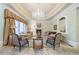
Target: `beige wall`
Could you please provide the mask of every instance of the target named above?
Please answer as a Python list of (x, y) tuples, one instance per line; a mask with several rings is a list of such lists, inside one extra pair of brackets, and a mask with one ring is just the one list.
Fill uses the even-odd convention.
[(38, 20), (40, 21), (35, 20), (37, 21), (34, 20), (33, 22), (32, 20), (30, 24), (32, 28), (31, 27), (31, 32), (32, 30), (34, 35), (36, 31), (35, 32), (36, 27), (36, 23), (41, 23), (42, 27), (41, 25), (42, 32), (52, 31), (52, 22), (50, 21), (44, 21)]

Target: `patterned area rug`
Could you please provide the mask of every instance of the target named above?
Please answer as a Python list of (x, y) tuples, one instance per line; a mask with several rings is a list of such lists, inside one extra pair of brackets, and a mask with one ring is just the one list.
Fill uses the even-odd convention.
[(77, 49), (73, 47), (71, 47), (64, 43), (61, 43), (61, 45), (59, 49), (58, 47), (55, 51), (53, 48), (49, 43), (47, 46), (44, 44), (44, 48), (42, 49), (34, 49), (33, 50), (32, 45), (30, 47), (24, 46), (26, 47), (22, 47), (22, 50), (23, 51), (19, 52), (19, 48), (17, 46), (15, 49), (12, 47), (7, 46), (1, 47), (0, 48), (0, 55), (78, 55), (79, 53), (79, 49)]

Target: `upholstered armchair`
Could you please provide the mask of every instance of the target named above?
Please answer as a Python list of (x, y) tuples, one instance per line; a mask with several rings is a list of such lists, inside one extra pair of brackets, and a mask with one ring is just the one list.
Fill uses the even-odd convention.
[(50, 44), (53, 45), (54, 43), (56, 32), (49, 32), (48, 35), (46, 42), (46, 46), (48, 42)]
[(27, 44), (28, 44), (29, 47), (29, 41), (26, 39), (22, 40), (21, 37), (20, 39), (18, 35), (14, 33), (13, 35), (12, 33), (12, 44), (14, 47), (15, 49), (15, 46), (19, 47), (19, 51), (21, 51), (21, 47), (22, 47)]
[(51, 35), (50, 37), (49, 35), (46, 41), (46, 46), (48, 42), (49, 44), (53, 45), (54, 50), (56, 47), (60, 47), (61, 34), (62, 33), (57, 33), (53, 35), (55, 35), (56, 36)]
[(55, 40), (53, 44), (55, 50), (56, 47), (60, 47), (60, 42), (62, 38), (62, 37), (61, 33), (57, 33), (55, 37)]

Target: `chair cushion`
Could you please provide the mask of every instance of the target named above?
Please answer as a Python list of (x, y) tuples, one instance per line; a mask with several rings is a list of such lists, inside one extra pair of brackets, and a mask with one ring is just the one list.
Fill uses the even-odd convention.
[(16, 34), (12, 34), (12, 44), (18, 46), (19, 46), (19, 42), (18, 35)]
[(54, 40), (54, 37), (51, 37), (47, 39), (48, 43), (53, 44)]
[(21, 46), (25, 46), (23, 45), (28, 44), (28, 40), (25, 39), (20, 41), (21, 45)]

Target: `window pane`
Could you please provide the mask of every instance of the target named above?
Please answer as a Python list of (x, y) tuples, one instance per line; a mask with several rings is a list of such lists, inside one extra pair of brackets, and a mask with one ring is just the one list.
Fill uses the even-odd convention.
[(15, 31), (17, 32), (15, 33), (19, 35), (20, 34), (26, 34), (27, 30), (27, 25), (17, 20), (15, 20), (16, 27)]
[(15, 30), (16, 34), (19, 34), (19, 21), (15, 20), (16, 29)]
[(24, 31), (23, 30), (23, 23), (20, 22), (20, 32), (22, 35)]

